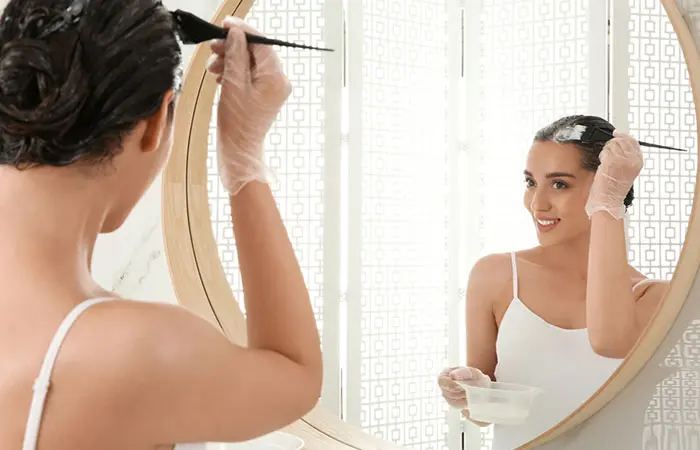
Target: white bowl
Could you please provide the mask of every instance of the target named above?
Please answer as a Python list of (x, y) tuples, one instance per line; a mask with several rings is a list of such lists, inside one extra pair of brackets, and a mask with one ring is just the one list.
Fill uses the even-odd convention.
[(304, 441), (296, 436), (282, 432), (274, 432), (255, 439), (243, 442), (235, 443), (211, 443), (207, 445), (207, 450), (301, 450), (304, 446)]
[(529, 416), (536, 397), (543, 391), (539, 388), (511, 383), (491, 382), (488, 387), (481, 387), (472, 385), (464, 381), (456, 381), (467, 393), (467, 408), (471, 419), (481, 422), (508, 425), (518, 425), (524, 423)]

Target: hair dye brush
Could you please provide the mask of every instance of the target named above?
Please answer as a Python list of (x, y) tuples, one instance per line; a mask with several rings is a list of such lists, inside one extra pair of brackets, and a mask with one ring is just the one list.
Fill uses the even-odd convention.
[[(218, 39), (226, 39), (229, 30), (222, 27), (217, 26), (202, 19), (191, 13), (180, 10), (171, 12), (176, 26), (176, 32), (180, 40), (185, 44), (197, 44), (211, 40)], [(331, 49), (316, 47), (273, 39), (249, 33), (245, 33), (247, 38), (247, 42), (253, 44), (276, 45), (295, 48), (316, 50), (323, 51), (335, 51)]]
[[(613, 134), (598, 127), (590, 127), (582, 125), (575, 125), (575, 126), (565, 128), (556, 133), (554, 140), (559, 143), (592, 142), (606, 142), (613, 138)], [(688, 150), (638, 141), (641, 146), (664, 149), (684, 152)]]
[[(198, 17), (191, 13), (180, 10), (170, 11), (175, 25), (175, 33), (184, 44), (197, 44), (216, 39), (226, 39), (229, 30), (210, 23)], [(74, 0), (69, 7), (50, 21), (39, 34), (39, 38), (44, 38), (53, 33), (64, 30), (77, 24), (80, 20), (89, 0)], [(270, 45), (275, 45), (295, 48), (325, 51), (335, 51), (331, 49), (292, 43), (249, 33), (245, 33), (248, 43)], [(162, 1), (157, 1), (154, 6), (163, 7)], [(1, 25), (6, 26), (9, 19), (5, 18)]]

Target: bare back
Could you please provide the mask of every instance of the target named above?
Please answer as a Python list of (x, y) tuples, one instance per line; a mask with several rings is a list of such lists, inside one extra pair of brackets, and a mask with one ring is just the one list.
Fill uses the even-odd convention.
[[(119, 373), (118, 364), (124, 364), (122, 373), (128, 377), (129, 364), (120, 350), (128, 336), (138, 336), (137, 323), (115, 320), (105, 320), (105, 311), (117, 305), (96, 305), (75, 323), (59, 353), (53, 375), (40, 432), (42, 446), (56, 449), (83, 448), (147, 448), (125, 440), (116, 430), (126, 427), (126, 414), (108, 406), (106, 400), (116, 398), (111, 391), (115, 374)], [(67, 301), (46, 302), (40, 304), (31, 302), (4, 302), (2, 308), (7, 310), (0, 314), (0, 363), (3, 369), (0, 375), (0, 448), (21, 448), (25, 436), (35, 384), (51, 342), (59, 327), (74, 305)], [(39, 305), (43, 310), (37, 315)]]
[[(312, 407), (303, 397), (285, 400), (288, 395), (279, 377), (303, 377), (304, 373), (274, 371), (256, 352), (234, 346), (213, 326), (178, 306), (122, 300), (115, 300), (93, 306), (84, 312), (69, 331), (56, 361), (39, 435), (39, 447), (55, 450), (111, 449), (150, 450), (172, 449), (175, 443), (206, 442), (234, 442), (249, 439), (283, 427)], [(51, 308), (52, 302), (43, 302), (51, 312), (37, 315), (34, 307), (0, 312), (0, 429), (0, 448), (21, 448), (33, 393), (32, 388), (52, 338), (72, 306)], [(280, 406), (287, 411), (273, 413)]]

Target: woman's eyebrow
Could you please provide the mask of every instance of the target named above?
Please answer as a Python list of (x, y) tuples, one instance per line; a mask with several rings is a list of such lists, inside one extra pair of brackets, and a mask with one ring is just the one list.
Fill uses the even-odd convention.
[(573, 174), (566, 172), (551, 172), (546, 174), (546, 178), (563, 178), (561, 177), (570, 178), (577, 178)]
[[(566, 172), (556, 171), (558, 172), (550, 172), (545, 175), (546, 178), (577, 178), (573, 174)], [(527, 170), (523, 172), (525, 176), (533, 177), (532, 173)]]

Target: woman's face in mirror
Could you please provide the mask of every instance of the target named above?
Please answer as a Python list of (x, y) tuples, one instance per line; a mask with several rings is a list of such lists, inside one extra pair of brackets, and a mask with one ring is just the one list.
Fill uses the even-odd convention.
[(580, 151), (572, 144), (561, 144), (550, 141), (536, 141), (529, 150), (524, 175), (525, 186), (524, 205), (533, 219), (540, 245), (552, 245), (568, 241), (588, 234), (590, 230), (590, 221), (585, 211), (585, 206), (595, 173), (582, 167)]

